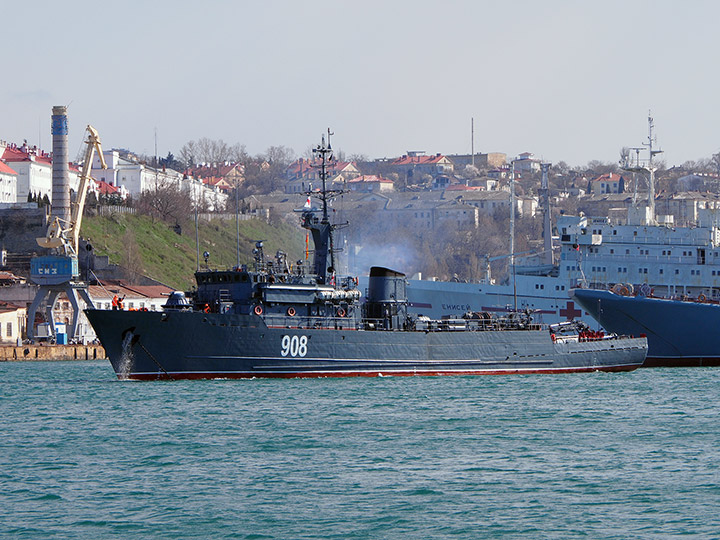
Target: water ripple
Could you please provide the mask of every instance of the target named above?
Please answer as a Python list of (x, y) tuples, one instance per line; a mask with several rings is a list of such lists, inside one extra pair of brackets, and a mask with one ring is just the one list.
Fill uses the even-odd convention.
[(0, 537), (14, 539), (59, 538), (236, 538), (240, 539), (575, 538), (715, 538), (720, 527), (720, 431), (717, 426), (717, 404), (720, 400), (720, 369), (658, 369), (616, 374), (601, 373), (543, 376), (155, 382), (141, 383), (118, 381), (104, 362), (0, 363), (0, 508)]

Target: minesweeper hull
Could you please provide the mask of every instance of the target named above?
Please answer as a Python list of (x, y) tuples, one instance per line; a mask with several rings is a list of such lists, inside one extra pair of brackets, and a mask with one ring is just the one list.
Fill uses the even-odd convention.
[(576, 289), (572, 293), (577, 300), (606, 330), (631, 335), (646, 335), (648, 342), (648, 355), (643, 367), (651, 367), (720, 366), (720, 305), (716, 304), (691, 302), (665, 299), (627, 296), (618, 295), (606, 290)]
[(101, 310), (86, 310), (87, 315), (105, 349), (115, 371), (120, 379), (159, 379), (291, 377), (450, 375), (529, 373), (549, 373), (634, 370), (643, 363), (648, 348), (645, 338), (611, 339), (583, 342), (554, 343), (547, 330), (461, 331), (399, 331), (314, 329), (267, 326), (261, 317), (253, 315), (235, 315), (194, 312), (132, 312)]

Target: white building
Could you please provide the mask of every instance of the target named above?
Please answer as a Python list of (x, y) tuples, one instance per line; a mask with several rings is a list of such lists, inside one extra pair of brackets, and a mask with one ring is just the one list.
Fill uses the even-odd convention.
[[(16, 186), (16, 194), (14, 202), (26, 202), (30, 193), (41, 198), (46, 195), (52, 203), (52, 155), (35, 147), (28, 147), (26, 143), (21, 146), (0, 142), (0, 158), (17, 173)], [(79, 170), (69, 164), (69, 182), (71, 190), (76, 191), (79, 183)]]
[(0, 203), (13, 203), (17, 202), (17, 179), (18, 175), (16, 171), (0, 160)]
[(137, 196), (145, 191), (160, 186), (176, 186), (181, 190), (187, 192), (194, 202), (204, 201), (211, 210), (216, 210), (224, 207), (227, 195), (218, 188), (205, 184), (200, 180), (192, 178), (172, 169), (157, 169), (141, 163), (135, 160), (120, 156), (120, 152), (116, 150), (108, 150), (103, 152), (107, 169), (101, 169), (99, 156), (94, 157), (91, 174), (97, 180), (103, 181), (122, 190), (124, 188), (130, 196)]
[(16, 344), (18, 340), (23, 338), (26, 330), (25, 326), (25, 322), (27, 318), (26, 308), (4, 301), (0, 301), (0, 343), (5, 344)]

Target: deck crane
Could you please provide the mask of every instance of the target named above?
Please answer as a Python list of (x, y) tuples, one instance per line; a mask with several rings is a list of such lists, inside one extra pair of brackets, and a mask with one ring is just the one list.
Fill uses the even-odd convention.
[(88, 187), (92, 179), (90, 173), (95, 152), (97, 152), (102, 169), (107, 168), (102, 150), (100, 138), (96, 129), (89, 125), (86, 129), (87, 135), (87, 146), (79, 179), (79, 184), (75, 202), (71, 203), (70, 221), (65, 222), (57, 216), (51, 216), (45, 237), (36, 238), (37, 244), (41, 247), (53, 250), (55, 254), (35, 257), (31, 261), (31, 280), (40, 286), (28, 313), (28, 338), (32, 340), (35, 336), (34, 322), (38, 308), (44, 304), (46, 317), (50, 325), (50, 333), (53, 338), (57, 336), (54, 320), (54, 305), (59, 294), (65, 292), (73, 308), (73, 318), (67, 333), (70, 339), (77, 338), (78, 322), (81, 310), (78, 303), (78, 293), (89, 307), (93, 306), (87, 291), (87, 284), (79, 280), (79, 269), (78, 254), (79, 236)]

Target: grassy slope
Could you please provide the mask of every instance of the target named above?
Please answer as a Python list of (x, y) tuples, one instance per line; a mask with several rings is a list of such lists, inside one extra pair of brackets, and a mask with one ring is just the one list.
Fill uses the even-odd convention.
[[(194, 272), (196, 268), (196, 247), (194, 222), (189, 222), (183, 227), (182, 235), (178, 235), (165, 223), (151, 221), (147, 216), (114, 215), (110, 217), (84, 217), (82, 225), (81, 237), (88, 238), (99, 255), (109, 255), (111, 263), (123, 265), (128, 259), (133, 241), (142, 263), (143, 273), (174, 288), (188, 290), (194, 283)], [(249, 264), (253, 261), (252, 252), (255, 240), (264, 240), (266, 256), (272, 257), (278, 249), (285, 251), (290, 262), (301, 258), (304, 250), (304, 235), (301, 230), (285, 225), (271, 226), (259, 220), (240, 221), (240, 264)], [(210, 252), (209, 267), (214, 268), (233, 267), (236, 263), (236, 225), (234, 220), (217, 220), (206, 222), (201, 220), (199, 229), (201, 265), (203, 265), (202, 255), (204, 251)]]

